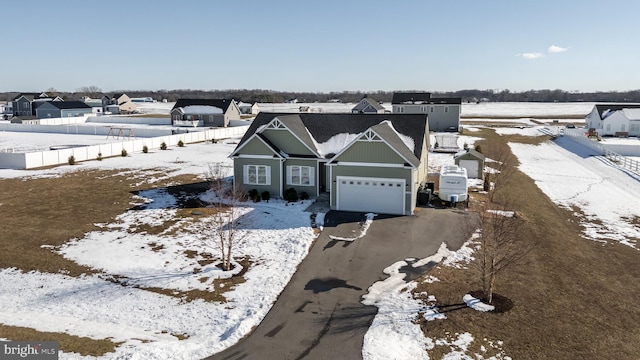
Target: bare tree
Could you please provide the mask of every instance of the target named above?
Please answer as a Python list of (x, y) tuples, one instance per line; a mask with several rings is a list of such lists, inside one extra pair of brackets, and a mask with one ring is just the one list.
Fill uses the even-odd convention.
[(244, 200), (243, 194), (234, 187), (232, 182), (226, 176), (229, 169), (220, 163), (215, 163), (208, 166), (207, 176), (210, 188), (214, 196), (211, 206), (215, 209), (213, 216), (214, 227), (213, 231), (214, 239), (213, 243), (215, 248), (219, 251), (223, 270), (228, 271), (232, 269), (233, 254), (239, 245), (243, 242), (245, 238), (238, 235), (237, 231), (239, 224), (239, 220), (241, 213), (240, 203)]
[(515, 212), (506, 196), (496, 197), (496, 193), (504, 187), (516, 170), (517, 160), (506, 146), (506, 144), (490, 146), (488, 153), (493, 161), (490, 166), (494, 170), (490, 173), (491, 187), (487, 189), (486, 200), (473, 202), (471, 208), (479, 215), (473, 220), (469, 220), (466, 225), (467, 235), (476, 237), (479, 247), (476, 253), (476, 266), (479, 271), (485, 300), (491, 303), (493, 299), (497, 276), (505, 270), (523, 260), (536, 245), (525, 236), (527, 232), (527, 222)]
[(484, 295), (489, 304), (493, 301), (493, 296), (498, 275), (510, 267), (518, 263), (530, 253), (535, 244), (525, 237), (527, 224), (525, 220), (518, 216), (516, 212), (509, 210), (508, 206), (488, 202), (484, 202), (474, 209), (479, 213), (474, 227), (479, 247), (476, 253), (476, 266), (479, 271)]
[(79, 88), (76, 92), (82, 94), (83, 96), (87, 96), (91, 98), (97, 98), (102, 92), (102, 90), (98, 87), (94, 85), (90, 85), (92, 86), (87, 86)]

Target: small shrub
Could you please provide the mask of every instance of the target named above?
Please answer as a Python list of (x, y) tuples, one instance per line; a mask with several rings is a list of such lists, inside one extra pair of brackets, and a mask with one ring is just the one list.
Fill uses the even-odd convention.
[(294, 202), (298, 201), (298, 196), (296, 190), (293, 188), (288, 188), (290, 189), (286, 189), (284, 193), (284, 199), (289, 202)]
[(148, 149), (147, 145), (144, 145), (142, 149), (143, 153), (146, 153), (144, 154), (148, 153)]
[(103, 153), (99, 152), (96, 159), (99, 161), (102, 161), (103, 157), (102, 158), (102, 154)]
[(258, 194), (256, 194), (252, 199), (254, 203), (256, 203), (261, 201), (261, 196)]
[(121, 154), (122, 157), (126, 157), (128, 154), (126, 150), (127, 149), (122, 149)]
[(309, 194), (306, 192), (301, 192), (300, 196), (300, 200), (308, 200), (309, 198)]
[(178, 146), (179, 147), (184, 147), (184, 142), (181, 140), (179, 140), (177, 144)]
[(477, 152), (482, 154), (482, 150), (480, 145), (476, 145), (475, 147), (475, 151), (477, 151)]
[(248, 199), (252, 199), (252, 200), (257, 196), (259, 195), (258, 191), (255, 189), (251, 189), (248, 193)]
[(75, 157), (72, 155), (71, 154), (68, 158), (68, 164), (70, 165), (74, 165), (76, 161), (75, 162)]
[(483, 190), (486, 192), (490, 191), (491, 187), (490, 177), (489, 174), (486, 174), (483, 183)]
[(163, 150), (167, 150), (167, 146), (165, 142), (162, 142), (160, 146), (160, 149)]
[(262, 199), (267, 202), (269, 201), (270, 197), (270, 193), (267, 191), (263, 191), (261, 194)]

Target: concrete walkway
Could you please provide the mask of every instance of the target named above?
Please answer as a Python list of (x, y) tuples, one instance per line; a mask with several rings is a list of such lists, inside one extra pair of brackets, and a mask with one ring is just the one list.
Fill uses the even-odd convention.
[(388, 217), (377, 217), (370, 226), (366, 236), (353, 242), (333, 240), (328, 235), (347, 237), (359, 234), (364, 214), (332, 211), (325, 216), (325, 227), (310, 252), (261, 324), (246, 338), (230, 348), (209, 358), (219, 360), (260, 359), (360, 359), (364, 336), (376, 313), (378, 308), (361, 304), (361, 297), (373, 283), (386, 278), (383, 269), (396, 262), (410, 257), (423, 258), (434, 254), (442, 242), (446, 242), (450, 249), (458, 249), (465, 240), (459, 228), (465, 213), (448, 209), (419, 208), (416, 216)]

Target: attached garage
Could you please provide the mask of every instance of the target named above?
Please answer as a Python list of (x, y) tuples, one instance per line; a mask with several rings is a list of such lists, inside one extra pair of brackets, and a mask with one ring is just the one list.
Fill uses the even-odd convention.
[(336, 209), (344, 211), (357, 211), (404, 215), (405, 213), (405, 193), (406, 183), (405, 179), (361, 177), (339, 176), (336, 178), (337, 190), (337, 200)]
[(467, 170), (467, 174), (468, 178), (472, 178), (483, 179), (483, 175), (484, 163), (485, 158), (484, 155), (472, 149), (469, 149), (464, 152), (459, 153), (454, 156), (454, 161), (456, 165)]

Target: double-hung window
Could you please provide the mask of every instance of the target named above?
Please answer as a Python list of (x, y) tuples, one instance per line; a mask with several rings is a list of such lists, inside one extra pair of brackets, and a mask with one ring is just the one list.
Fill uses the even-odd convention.
[(314, 168), (307, 166), (297, 166), (287, 166), (287, 185), (314, 186)]
[(243, 172), (244, 184), (253, 185), (270, 185), (270, 167), (265, 165), (244, 165)]

